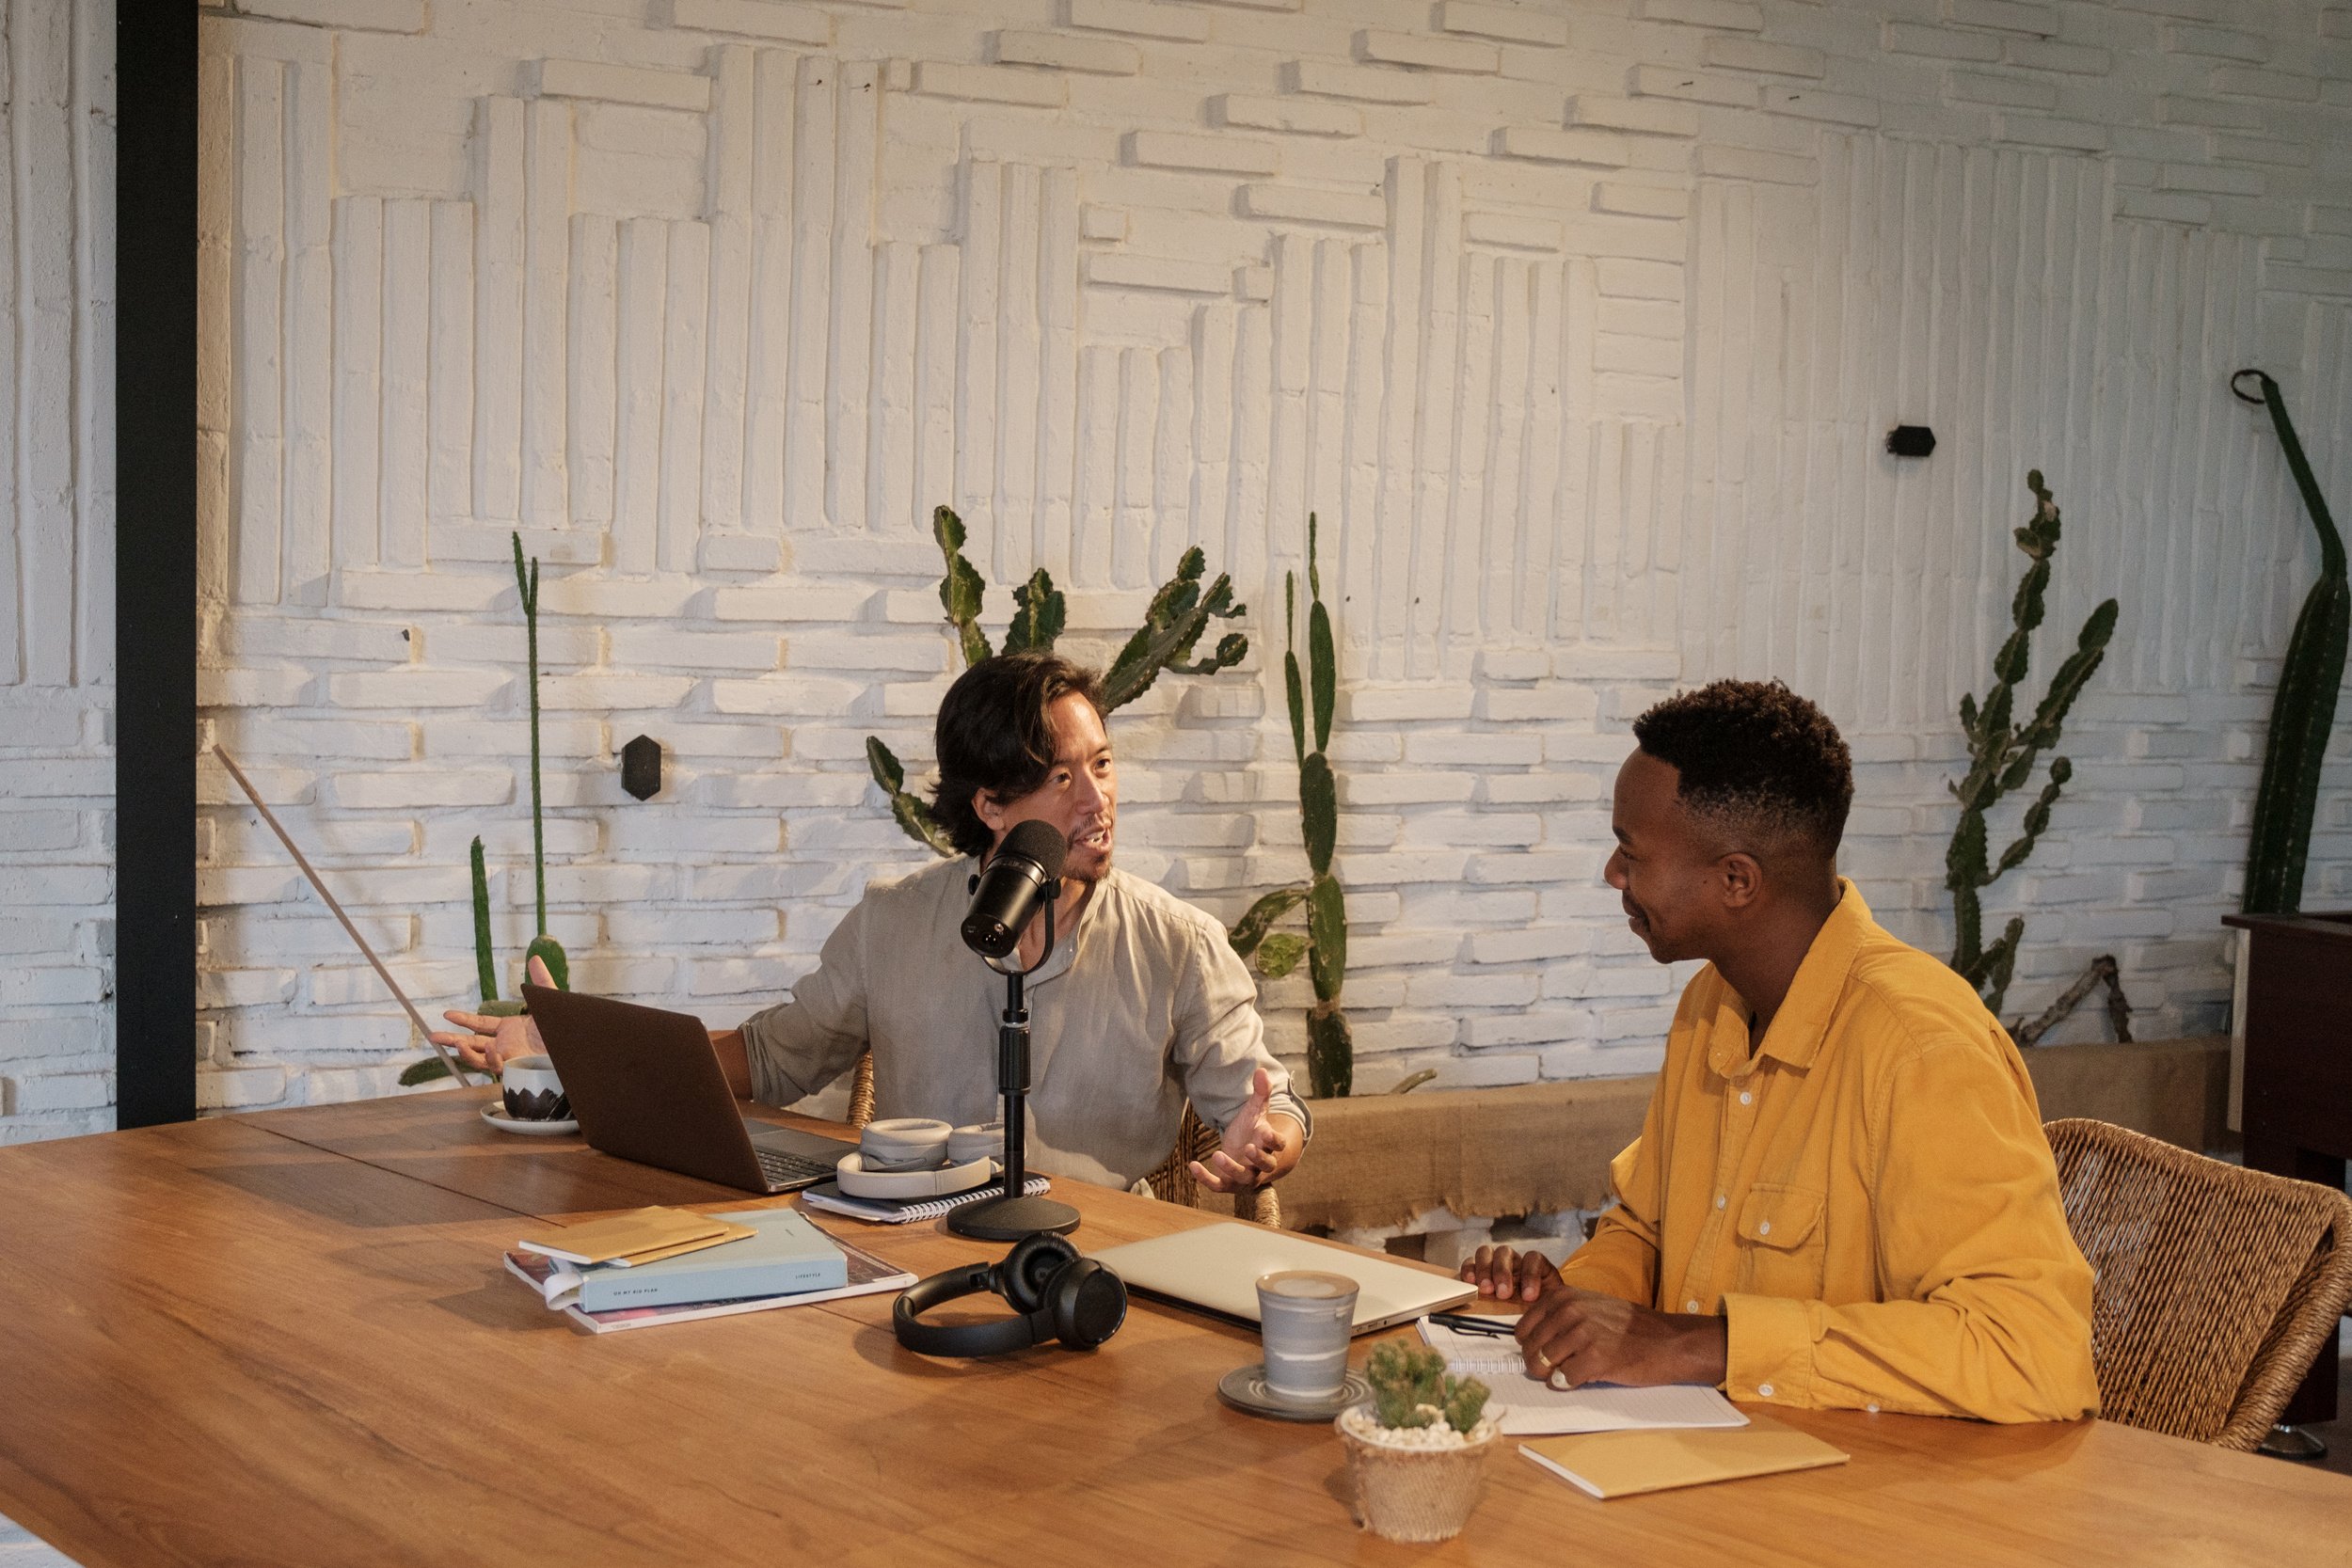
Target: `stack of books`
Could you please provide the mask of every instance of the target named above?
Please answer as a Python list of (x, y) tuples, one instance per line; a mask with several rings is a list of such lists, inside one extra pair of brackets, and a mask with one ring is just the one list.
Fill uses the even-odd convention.
[(505, 1256), (505, 1267), (539, 1293), (547, 1307), (565, 1313), (576, 1325), (598, 1334), (903, 1289), (915, 1276), (819, 1229), (796, 1209), (766, 1209), (710, 1215), (667, 1208), (650, 1208), (608, 1219), (543, 1230), (521, 1240)]

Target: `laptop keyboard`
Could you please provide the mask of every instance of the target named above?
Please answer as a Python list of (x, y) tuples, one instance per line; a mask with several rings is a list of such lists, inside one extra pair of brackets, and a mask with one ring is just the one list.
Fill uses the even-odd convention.
[(823, 1179), (834, 1174), (834, 1164), (820, 1160), (755, 1145), (755, 1152), (764, 1177), (775, 1183), (805, 1182)]

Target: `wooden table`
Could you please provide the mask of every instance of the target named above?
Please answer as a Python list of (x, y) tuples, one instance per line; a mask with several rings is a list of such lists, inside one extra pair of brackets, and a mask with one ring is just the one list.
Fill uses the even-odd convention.
[[(840, 1562), (853, 1565), (1541, 1561), (1966, 1564), (2352, 1562), (2352, 1481), (2095, 1422), (2019, 1428), (1836, 1412), (1786, 1418), (1852, 1453), (1849, 1466), (1599, 1504), (1505, 1450), (1466, 1535), (1439, 1548), (1392, 1546), (1353, 1528), (1339, 1443), (1327, 1428), (1252, 1420), (1217, 1403), (1216, 1379), (1257, 1356), (1251, 1333), (1140, 1300), (1116, 1339), (1090, 1355), (1047, 1348), (981, 1362), (930, 1361), (895, 1344), (887, 1294), (602, 1337), (576, 1333), (499, 1266), (523, 1215), (555, 1218), (654, 1201), (742, 1208), (746, 1196), (555, 1141), (501, 1136), (479, 1122), (480, 1090), (220, 1119), (0, 1149), (0, 1509), (85, 1564), (565, 1564)], [(1080, 1243), (1098, 1247), (1215, 1218), (1103, 1189), (1058, 1184), (1084, 1215)], [(933, 1227), (868, 1227), (824, 1217), (870, 1249), (921, 1273), (994, 1252)]]

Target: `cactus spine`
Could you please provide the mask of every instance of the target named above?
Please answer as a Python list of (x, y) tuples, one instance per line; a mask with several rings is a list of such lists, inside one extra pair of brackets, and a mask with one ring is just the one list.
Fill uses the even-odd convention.
[(2322, 548), (2321, 575), (2307, 595), (2293, 629), (2274, 701), (2249, 837), (2242, 909), (2247, 913), (2293, 913), (2298, 911), (2320, 773), (2334, 717), (2352, 624), (2352, 586), (2347, 585), (2346, 553), (2274, 379), (2260, 371), (2245, 371), (2233, 377), (2233, 391), (2246, 375), (2257, 377), (2262, 396), (2242, 400), (2265, 404)]
[[(1310, 514), (1308, 666), (1303, 682), (1297, 649), (1295, 573), (1286, 575), (1285, 695), (1300, 784), (1302, 832), (1311, 874), (1307, 884), (1276, 890), (1258, 900), (1228, 935), (1232, 945), (1246, 959), (1254, 957), (1260, 973), (1277, 978), (1291, 973), (1302, 956), (1307, 959), (1316, 1001), (1307, 1019), (1309, 1075), (1311, 1094), (1319, 1098), (1346, 1097), (1352, 1090), (1352, 1035), (1342, 1004), (1348, 934), (1343, 895), (1331, 870), (1336, 838), (1336, 777), (1327, 755), (1336, 689), (1335, 645), (1328, 612), (1320, 595), (1317, 518)], [(1303, 902), (1309, 926), (1305, 937), (1271, 931), (1273, 923)], [(1313, 748), (1307, 746), (1311, 707)]]
[[(1238, 663), (1248, 653), (1248, 638), (1237, 632), (1224, 634), (1210, 657), (1191, 662), (1194, 648), (1213, 619), (1238, 619), (1247, 608), (1234, 603), (1229, 576), (1221, 574), (1204, 589), (1205, 556), (1195, 546), (1182, 556), (1176, 574), (1154, 594), (1143, 624), (1122, 647), (1104, 677), (1104, 710), (1117, 709), (1145, 693), (1164, 668), (1182, 673), (1211, 674)], [(946, 567), (938, 590), (945, 614), (967, 668), (993, 656), (994, 651), (979, 623), (986, 581), (962, 552), (968, 535), (961, 518), (944, 504), (933, 511), (933, 531)], [(1041, 566), (1014, 590), (1015, 615), (1006, 633), (1003, 652), (1050, 652), (1067, 625), (1066, 602)], [(904, 766), (878, 736), (866, 737), (869, 770), (903, 832), (945, 858), (956, 852), (921, 798), (906, 789)]]
[(2031, 636), (2045, 617), (2045, 594), (2060, 533), (2060, 513), (2037, 469), (2026, 481), (2037, 502), (2027, 525), (2013, 531), (2017, 546), (2032, 562), (2012, 597), (2012, 631), (1994, 657), (1994, 680), (1980, 709), (1972, 694), (1963, 696), (1958, 712), (1972, 761), (1965, 779), (1950, 786), (1962, 811), (1947, 857), (1947, 886), (1953, 895), (1957, 935), (1950, 966), (1979, 990), (1990, 1010), (1999, 1015), (2013, 971), (2025, 921), (2011, 917), (2001, 936), (1989, 945), (1982, 942), (1980, 892), (2026, 858), (2048, 824), (2051, 810), (2071, 776), (2071, 761), (2062, 755), (2051, 759), (2046, 783), (2025, 815), (2021, 834), (1990, 864), (1985, 813), (1994, 802), (2029, 783), (2041, 752), (2057, 743), (2066, 713), (2102, 660), (2119, 614), (2117, 600), (2106, 599), (2091, 613), (2029, 721), (2020, 725), (2014, 720), (2015, 689), (2028, 672)]

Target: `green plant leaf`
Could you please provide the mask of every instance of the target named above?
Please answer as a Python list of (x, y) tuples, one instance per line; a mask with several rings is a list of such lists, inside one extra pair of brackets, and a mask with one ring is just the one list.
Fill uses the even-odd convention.
[(1387, 1092), (1392, 1095), (1406, 1094), (1438, 1077), (1436, 1069), (1422, 1069), (1406, 1076), (1391, 1086)]
[(439, 1080), (450, 1076), (449, 1068), (438, 1055), (409, 1064), (397, 1078), (399, 1085), (405, 1087)]
[(1300, 768), (1300, 799), (1305, 845), (1310, 864), (1318, 879), (1326, 879), (1330, 871), (1336, 838), (1336, 780), (1325, 752), (1318, 751), (1309, 753)]
[(1309, 938), (1311, 944), (1310, 958), (1311, 975), (1318, 999), (1325, 1002), (1338, 1001), (1345, 974), (1348, 930), (1343, 896), (1337, 879), (1326, 875), (1313, 879), (1309, 896)]
[(1343, 1012), (1334, 1004), (1320, 1004), (1307, 1015), (1309, 1090), (1315, 1099), (1347, 1098), (1352, 1092), (1353, 1051), (1352, 1032)]
[(1229, 932), (1229, 943), (1237, 955), (1247, 958), (1264, 939), (1273, 923), (1306, 900), (1309, 890), (1305, 885), (1294, 885), (1275, 890), (1260, 897)]
[(880, 738), (869, 736), (865, 742), (871, 776), (885, 794), (896, 794), (904, 787), (904, 769), (897, 757)]
[(542, 932), (533, 939), (527, 948), (526, 960), (534, 957), (539, 958), (546, 964), (556, 990), (568, 991), (568, 961), (564, 947), (550, 935)]
[(951, 509), (944, 505), (934, 508), (934, 536), (941, 548), (946, 568), (938, 593), (947, 619), (958, 634), (960, 647), (967, 666), (985, 660), (992, 652), (986, 636), (977, 624), (984, 594), (984, 580), (961, 552), (966, 536), (962, 521)]
[(1309, 945), (1306, 938), (1294, 933), (1275, 932), (1267, 935), (1258, 946), (1256, 956), (1258, 971), (1268, 978), (1280, 979), (1291, 974), (1307, 952)]
[(909, 836), (924, 844), (942, 858), (955, 859), (960, 852), (946, 831), (939, 825), (925, 803), (911, 793), (898, 791), (890, 797), (893, 817)]
[(1299, 664), (1295, 653), (1285, 653), (1284, 659), (1285, 692), (1295, 759), (1303, 768), (1306, 755), (1305, 743), (1305, 723)]
[(481, 1015), (495, 1018), (505, 1018), (528, 1016), (528, 1005), (520, 999), (501, 999), (483, 1003), (477, 1010)]
[(1004, 653), (1025, 651), (1050, 652), (1066, 626), (1066, 603), (1063, 594), (1055, 588), (1049, 573), (1042, 567), (1036, 568), (1027, 581), (1014, 590), (1016, 613), (1004, 641)]
[(493, 952), (483, 839), (477, 836), (471, 842), (469, 852), (474, 940), (478, 984), (482, 1002), (486, 1006), (498, 998), (497, 974)]
[(1247, 608), (1233, 603), (1230, 577), (1221, 574), (1204, 594), (1199, 582), (1205, 569), (1205, 557), (1197, 546), (1181, 557), (1177, 573), (1154, 594), (1142, 625), (1115, 657), (1104, 681), (1105, 708), (1115, 709), (1136, 699), (1151, 687), (1162, 668), (1178, 668), (1193, 673), (1210, 673), (1236, 662), (1247, 651), (1247, 639), (1224, 638), (1214, 657), (1196, 665), (1184, 665), (1211, 618), (1237, 619)]
[(1311, 605), (1309, 621), (1310, 679), (1313, 711), (1315, 750), (1319, 752), (1327, 750), (1335, 703), (1336, 664), (1331, 623), (1325, 606), (1319, 598)]

